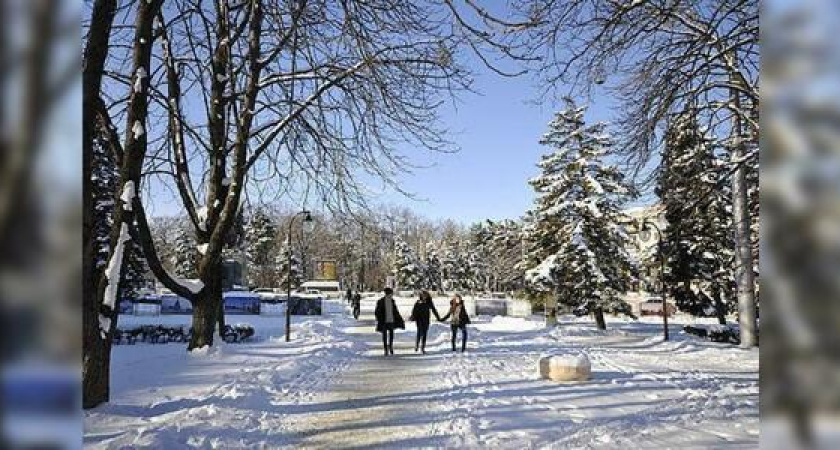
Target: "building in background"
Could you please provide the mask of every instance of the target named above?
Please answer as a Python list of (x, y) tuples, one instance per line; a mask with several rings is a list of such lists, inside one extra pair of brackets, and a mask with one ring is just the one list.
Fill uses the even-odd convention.
[(639, 313), (638, 305), (649, 297), (660, 295), (661, 289), (660, 264), (657, 258), (657, 249), (659, 241), (659, 237), (653, 228), (643, 229), (642, 225), (645, 221), (654, 223), (664, 234), (667, 223), (664, 217), (664, 210), (660, 204), (631, 208), (624, 211), (629, 220), (624, 226), (627, 233), (630, 237), (631, 245), (627, 250), (639, 268), (639, 276), (631, 291), (626, 293), (624, 299), (633, 308), (634, 312)]

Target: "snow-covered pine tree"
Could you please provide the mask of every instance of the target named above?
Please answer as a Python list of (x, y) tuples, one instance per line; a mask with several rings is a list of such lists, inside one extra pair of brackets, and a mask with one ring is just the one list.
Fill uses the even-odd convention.
[(530, 282), (555, 292), (559, 302), (571, 306), (586, 305), (594, 314), (599, 328), (606, 328), (602, 312), (630, 313), (630, 306), (619, 297), (628, 290), (635, 270), (627, 253), (628, 237), (620, 224), (623, 219), (621, 210), (632, 193), (618, 169), (605, 163), (604, 159), (612, 144), (604, 123), (587, 125), (584, 119), (586, 107), (579, 107), (570, 99), (566, 99), (567, 109), (556, 114), (540, 143), (554, 149), (537, 163), (542, 173), (529, 182), (536, 192), (531, 239), (539, 264), (526, 273)]
[(523, 271), (519, 270), (518, 266), (523, 254), (523, 237), (521, 224), (512, 220), (505, 220), (500, 222), (488, 222), (491, 230), (492, 238), (490, 259), (492, 263), (492, 272), (495, 279), (494, 289), (511, 290), (520, 288), (523, 280)]
[(123, 281), (121, 287), (121, 298), (132, 299), (136, 299), (141, 288), (145, 287), (148, 282), (147, 274), (149, 273), (148, 267), (140, 246), (131, 240), (126, 247), (127, 252), (122, 271)]
[(272, 287), (277, 282), (276, 259), (276, 246), (278, 230), (275, 221), (261, 208), (257, 208), (251, 215), (244, 229), (245, 254), (249, 285), (253, 287)]
[(457, 262), (458, 258), (457, 253), (457, 249), (450, 240), (450, 242), (444, 242), (442, 257), (441, 258), (441, 268), (442, 286), (445, 291), (450, 291), (458, 289), (456, 277), (457, 277)]
[(436, 246), (432, 243), (428, 243), (427, 248), (426, 257), (424, 263), (425, 271), (424, 282), (425, 288), (432, 292), (440, 292), (443, 290), (442, 281), (442, 265), (440, 257), (438, 255)]
[[(303, 280), (303, 268), (298, 254), (292, 253), (292, 249), (287, 239), (280, 247), (280, 251), (276, 253), (275, 264), (276, 270), (280, 280), (278, 284), (284, 291), (289, 290), (289, 280), (291, 280), (291, 289), (294, 290), (302, 284)], [(289, 258), (291, 252), (291, 267), (289, 264)]]
[(405, 242), (401, 240), (397, 240), (395, 244), (395, 257), (393, 273), (396, 279), (397, 285), (400, 289), (410, 289), (414, 290), (422, 288), (423, 284), (424, 269), (419, 259), (412, 248)]
[[(95, 208), (94, 213), (94, 238), (97, 244), (97, 255), (96, 264), (101, 267), (106, 264), (109, 253), (110, 233), (113, 220), (112, 216), (115, 204), (115, 199), (118, 176), (118, 169), (115, 163), (113, 156), (107, 147), (103, 145), (100, 139), (95, 138), (93, 145), (92, 181), (91, 185)], [(135, 298), (139, 288), (145, 284), (146, 266), (140, 246), (130, 240), (126, 246), (126, 254), (121, 275), (119, 299), (129, 298)]]
[(467, 253), (467, 264), (471, 289), (476, 290), (486, 290), (490, 289), (491, 269), (491, 262), (494, 251), (493, 248), (493, 230), (489, 221), (476, 224), (471, 227), (469, 234), (469, 245)]
[(725, 315), (730, 309), (725, 299), (731, 299), (733, 253), (734, 243), (731, 215), (731, 192), (725, 176), (726, 167), (723, 156), (702, 130), (693, 111), (689, 110), (671, 120), (665, 139), (665, 147), (656, 192), (663, 206), (667, 226), (664, 231), (662, 250), (665, 254), (666, 268), (665, 280), (678, 308), (693, 315), (703, 316), (718, 313), (718, 319), (725, 323)]
[(469, 281), (470, 277), (465, 246), (460, 240), (447, 242), (442, 260), (442, 270), (445, 289), (451, 291), (462, 291), (470, 289)]
[(199, 250), (194, 237), (184, 226), (178, 226), (175, 232), (175, 241), (174, 250), (172, 258), (172, 264), (174, 268), (174, 272), (178, 277), (190, 279), (196, 277), (197, 271), (198, 254)]

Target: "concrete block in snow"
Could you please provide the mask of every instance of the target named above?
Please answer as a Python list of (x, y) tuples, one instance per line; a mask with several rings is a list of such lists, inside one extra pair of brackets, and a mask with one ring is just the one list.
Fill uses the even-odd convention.
[(578, 355), (549, 355), (541, 357), (539, 361), (539, 370), (542, 377), (554, 381), (585, 381), (591, 379), (591, 364), (589, 358), (583, 353)]

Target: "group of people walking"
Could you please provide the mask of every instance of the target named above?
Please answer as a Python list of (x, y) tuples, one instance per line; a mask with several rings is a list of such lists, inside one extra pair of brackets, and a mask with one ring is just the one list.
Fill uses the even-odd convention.
[[(450, 308), (442, 318), (435, 307), (430, 294), (426, 291), (421, 291), (418, 299), (414, 305), (409, 320), (416, 322), (417, 330), (415, 352), (421, 351), (424, 355), (432, 313), (439, 322), (444, 322), (449, 319), (451, 326), (451, 336), (452, 352), (456, 351), (457, 334), (460, 330), (462, 339), (461, 346), (462, 353), (466, 350), (467, 342), (467, 325), (471, 323), (462, 298), (458, 293), (450, 301)], [(394, 329), (405, 329), (405, 323), (397, 307), (392, 288), (385, 288), (383, 297), (378, 300), (375, 308), (376, 330), (382, 334), (383, 346), (385, 355), (393, 355)]]

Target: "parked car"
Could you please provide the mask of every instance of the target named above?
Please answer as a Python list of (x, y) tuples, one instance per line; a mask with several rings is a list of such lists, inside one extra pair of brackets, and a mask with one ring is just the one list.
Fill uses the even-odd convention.
[(320, 295), (321, 293), (321, 291), (317, 289), (306, 289), (305, 293), (307, 294), (314, 295)]
[[(639, 304), (640, 315), (644, 316), (647, 315), (653, 315), (662, 316), (663, 312), (663, 301), (661, 297), (650, 297)], [(666, 309), (668, 316), (672, 316), (676, 311), (676, 307), (673, 303), (668, 303)]]

